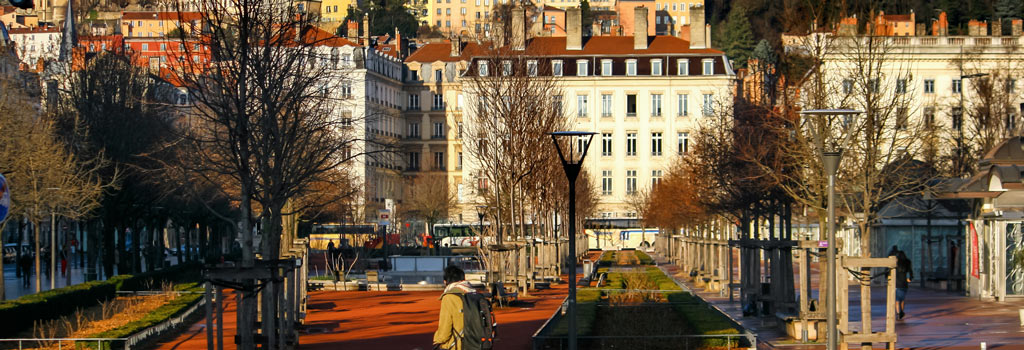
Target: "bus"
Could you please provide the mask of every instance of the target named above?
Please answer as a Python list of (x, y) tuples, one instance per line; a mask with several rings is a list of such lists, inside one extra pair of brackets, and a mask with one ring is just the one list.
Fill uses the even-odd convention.
[(470, 224), (435, 224), (433, 227), (433, 239), (438, 247), (474, 247), (480, 244), (480, 237), (477, 232), (481, 226)]
[(650, 229), (642, 230), (638, 228), (631, 228), (627, 229), (617, 228), (612, 228), (608, 229), (586, 229), (585, 233), (588, 239), (588, 247), (592, 249), (620, 249), (624, 248), (645, 249), (653, 246), (659, 233), (659, 229)]

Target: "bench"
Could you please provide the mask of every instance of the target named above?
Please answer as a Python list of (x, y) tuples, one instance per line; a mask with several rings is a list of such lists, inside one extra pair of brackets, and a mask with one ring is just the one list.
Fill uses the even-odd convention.
[(494, 296), (499, 305), (500, 306), (505, 305), (509, 305), (510, 303), (518, 300), (518, 291), (513, 291), (511, 292), (507, 290), (502, 282), (497, 282), (499, 283), (495, 283), (495, 291)]
[(308, 283), (307, 281), (307, 292), (312, 291), (318, 291), (323, 290), (325, 285), (321, 283)]
[[(380, 291), (380, 285), (379, 276), (377, 271), (366, 271), (367, 291), (374, 290)], [(375, 289), (371, 289), (371, 285), (373, 285)]]

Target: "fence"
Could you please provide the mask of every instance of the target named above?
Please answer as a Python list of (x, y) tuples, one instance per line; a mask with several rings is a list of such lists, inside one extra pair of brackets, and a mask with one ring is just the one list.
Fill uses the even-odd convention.
[[(583, 349), (622, 349), (626, 348), (639, 350), (672, 349), (740, 349), (755, 348), (756, 340), (754, 334), (724, 334), (720, 335), (665, 335), (631, 336), (577, 336), (578, 348)], [(568, 338), (563, 336), (534, 336), (532, 350), (555, 350), (568, 349)]]
[(17, 343), (17, 349), (22, 350), (27, 343), (30, 348), (53, 348), (54, 346), (59, 350), (63, 350), (64, 343), (67, 342), (73, 343), (67, 348), (72, 349), (76, 349), (84, 347), (90, 347), (95, 343), (97, 349), (107, 349), (114, 348), (112, 345), (119, 343), (123, 345), (125, 350), (130, 350), (127, 338), (17, 338), (15, 339), (0, 339), (0, 347), (7, 349), (13, 349), (13, 343)]

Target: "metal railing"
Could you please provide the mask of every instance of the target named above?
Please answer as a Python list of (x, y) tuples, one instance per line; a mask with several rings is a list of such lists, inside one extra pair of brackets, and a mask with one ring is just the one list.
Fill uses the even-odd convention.
[(12, 339), (0, 339), (0, 347), (4, 348), (8, 348), (7, 343), (17, 343), (17, 349), (22, 350), (27, 343), (32, 348), (53, 348), (55, 344), (58, 350), (62, 350), (65, 342), (70, 342), (73, 344), (68, 347), (74, 349), (84, 345), (81, 343), (87, 344), (84, 346), (91, 346), (94, 342), (98, 349), (108, 349), (113, 347), (111, 345), (119, 342), (123, 344), (125, 350), (129, 350), (128, 338), (14, 338)]
[[(614, 336), (578, 336), (578, 347), (582, 349), (647, 349), (651, 350), (658, 349), (743, 349), (756, 347), (756, 336), (750, 333), (744, 334), (696, 335), (674, 335)], [(555, 350), (568, 349), (567, 336), (534, 336), (532, 350)]]

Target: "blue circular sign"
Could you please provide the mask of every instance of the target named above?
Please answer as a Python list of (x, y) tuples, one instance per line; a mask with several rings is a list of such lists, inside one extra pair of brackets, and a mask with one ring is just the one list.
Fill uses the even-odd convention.
[(10, 190), (9, 185), (5, 177), (0, 173), (0, 222), (2, 222), (8, 215), (11, 203), (10, 196)]

